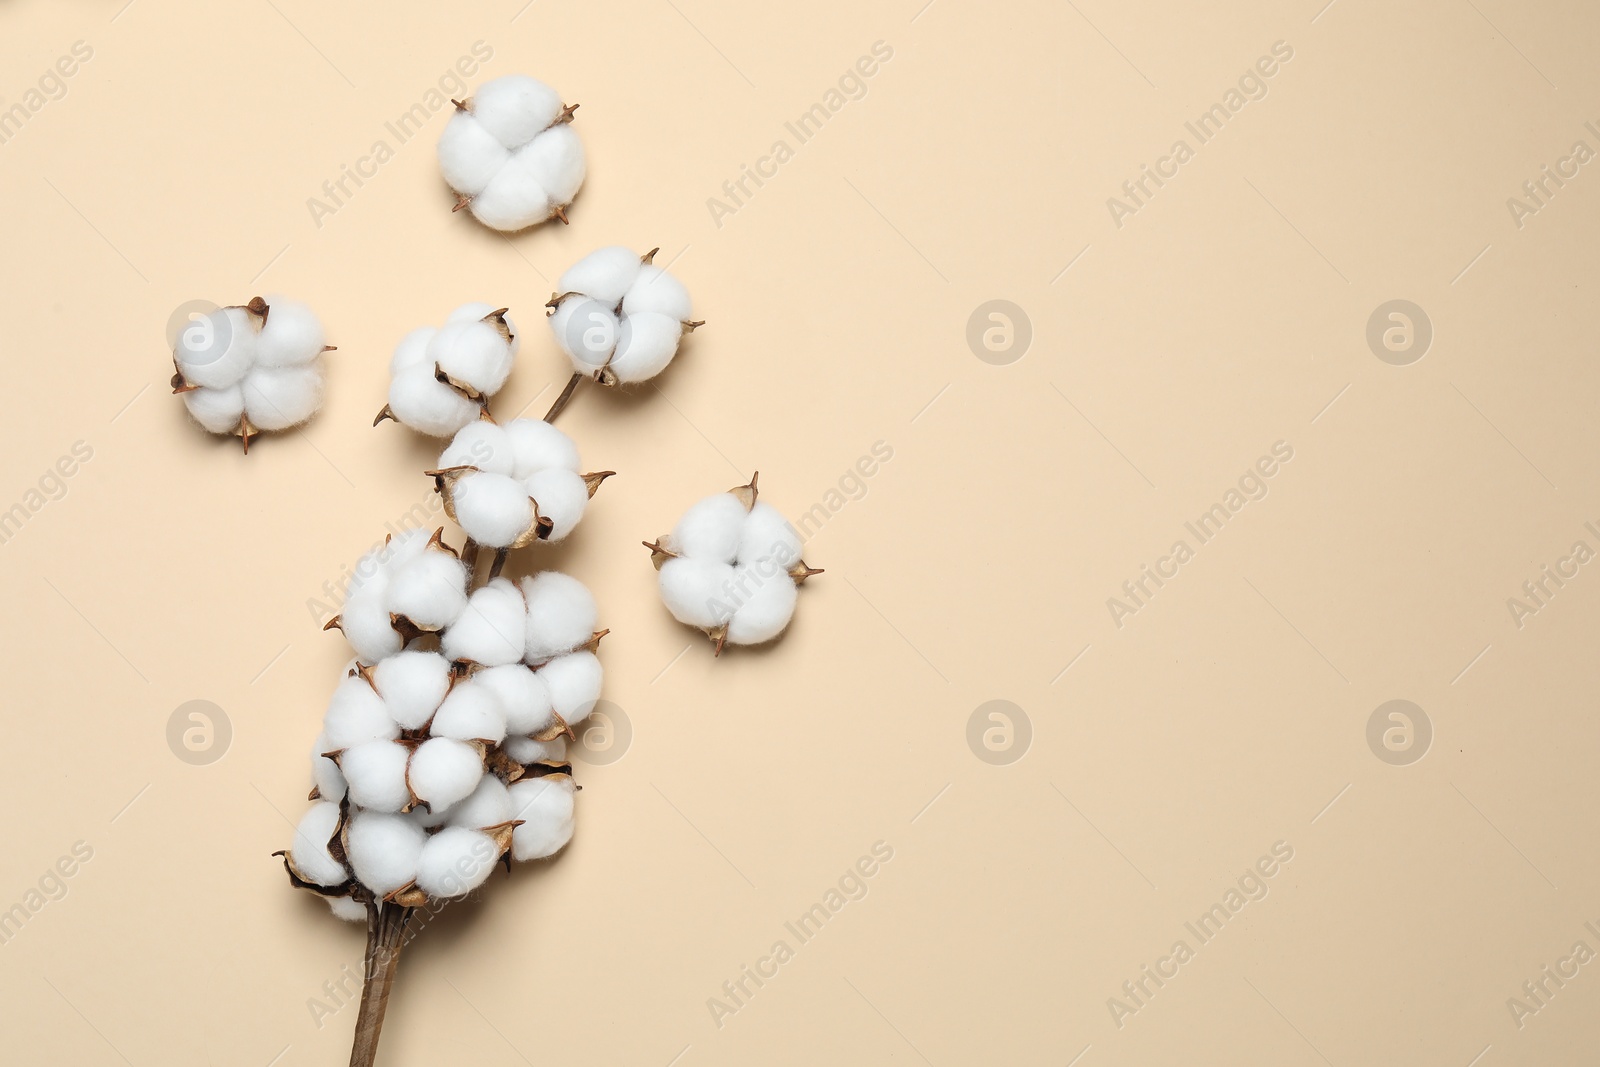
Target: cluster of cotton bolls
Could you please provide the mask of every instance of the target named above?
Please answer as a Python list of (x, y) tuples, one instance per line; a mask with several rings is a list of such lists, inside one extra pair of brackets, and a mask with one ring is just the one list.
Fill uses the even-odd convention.
[(321, 322), (306, 304), (280, 297), (254, 298), (246, 305), (219, 308), (182, 326), (174, 342), (173, 392), (181, 395), (189, 413), (207, 432), (240, 436), (247, 453), (251, 438), (260, 432), (285, 429), (309, 419), (321, 406), (325, 387), (323, 352), (328, 351)]
[(704, 323), (691, 320), (690, 297), (681, 283), (652, 261), (658, 249), (641, 256), (624, 247), (607, 247), (594, 252), (570, 268), (558, 281), (559, 291), (551, 298), (549, 323), (562, 350), (567, 354), (575, 372), (610, 386), (646, 381), (663, 371), (677, 353), (683, 334)]
[(436, 437), (448, 437), (482, 415), (488, 400), (506, 383), (521, 342), (506, 309), (475, 302), (455, 309), (441, 328), (421, 327), (403, 337), (391, 358), (388, 402), (375, 419), (374, 426), (388, 417), (419, 432)]
[(481, 223), (499, 231), (518, 231), (555, 217), (566, 223), (565, 208), (571, 204), (585, 177), (586, 162), (582, 143), (570, 125), (576, 105), (564, 106), (559, 94), (539, 80), (514, 73), (484, 83), (470, 99), (456, 102), (457, 110), (442, 134), (436, 151), (445, 181), (458, 195), (456, 211), (464, 207)]
[(566, 537), (580, 520), (591, 496), (611, 471), (580, 474), (578, 450), (568, 435), (543, 420), (516, 419), (502, 425), (485, 418), (463, 426), (442, 453), (434, 476), (447, 513), (476, 544), (497, 549), (522, 548), (535, 540), (558, 541)]
[(366, 916), (364, 901), (377, 898), (408, 906), (464, 895), (483, 883), (502, 856), (521, 861), (551, 856), (571, 840), (575, 791), (565, 738), (591, 713), (601, 688), (596, 603), (582, 583), (560, 572), (542, 572), (516, 583), (498, 577), (465, 597), (453, 577), (436, 585), (407, 574), (438, 542), (413, 534), (378, 568), (391, 592), (410, 583), (414, 588), (398, 595), (406, 608), (429, 600), (430, 620), (450, 616), (437, 635), (423, 635), (370, 661), (358, 644), (356, 661), (333, 694), (312, 752), (313, 805), (301, 821), (285, 861), (294, 882), (325, 895), (336, 915), (354, 920)]
[(658, 571), (659, 589), (667, 609), (680, 622), (706, 631), (719, 655), (725, 643), (750, 646), (774, 639), (787, 627), (797, 604), (797, 586), (822, 570), (809, 568), (801, 558), (801, 541), (796, 531), (777, 509), (759, 499), (755, 477), (750, 483), (700, 500), (683, 515), (671, 533), (646, 544)]

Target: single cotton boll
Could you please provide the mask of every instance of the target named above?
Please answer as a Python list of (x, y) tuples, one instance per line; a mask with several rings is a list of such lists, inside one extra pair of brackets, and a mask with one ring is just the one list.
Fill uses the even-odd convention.
[(555, 655), (567, 652), (590, 640), (597, 627), (598, 613), (593, 596), (582, 582), (566, 574), (554, 571), (547, 571), (522, 579), (522, 590), (527, 606), (527, 630), (524, 654), (527, 662), (536, 664)]
[(483, 760), (477, 748), (461, 740), (436, 737), (425, 742), (413, 753), (408, 776), (412, 791), (437, 813), (473, 793), (483, 773)]
[(388, 397), (388, 408), (399, 422), (419, 432), (436, 437), (448, 437), (481, 416), (481, 406), (435, 378), (432, 364), (417, 363), (397, 372), (391, 381)]
[(506, 713), (497, 696), (490, 689), (475, 684), (470, 678), (455, 687), (440, 706), (430, 725), (430, 736), (452, 738), (459, 740), (481, 740), (493, 744), (502, 740), (506, 732)]
[(678, 522), (670, 536), (673, 549), (681, 555), (709, 561), (734, 563), (748, 511), (739, 499), (730, 493), (720, 493), (701, 500), (691, 507)]
[(475, 218), (494, 229), (509, 232), (525, 229), (551, 217), (552, 205), (546, 192), (534, 176), (513, 159), (500, 169), (485, 189), (471, 200), (469, 209)]
[(335, 917), (345, 921), (356, 922), (365, 921), (367, 917), (366, 905), (347, 897), (324, 897)]
[(477, 89), (469, 103), (471, 114), (495, 138), (509, 149), (525, 144), (554, 123), (563, 109), (561, 98), (551, 87), (529, 76), (517, 74), (509, 74), (488, 81)]
[(561, 300), (548, 321), (562, 351), (567, 354), (574, 369), (579, 373), (592, 374), (607, 365), (615, 350), (621, 331), (621, 326), (612, 308), (592, 297), (574, 295)]
[(623, 303), (625, 295), (640, 274), (642, 263), (640, 257), (630, 249), (618, 246), (610, 246), (593, 252), (568, 269), (558, 280), (557, 289), (559, 293), (581, 293), (593, 298), (613, 309)]
[(436, 149), (442, 173), (450, 188), (472, 197), (481, 191), (510, 157), (510, 151), (470, 113), (457, 111), (446, 125)]
[(510, 472), (515, 479), (524, 480), (535, 471), (552, 468), (578, 470), (579, 456), (575, 443), (564, 432), (547, 422), (535, 419), (514, 419), (502, 427), (511, 444), (513, 468)]
[(240, 425), (240, 419), (244, 411), (244, 395), (240, 385), (234, 384), (221, 389), (199, 388), (181, 394), (184, 403), (191, 416), (208, 432), (219, 434), (230, 433)]
[(379, 662), (374, 670), (373, 685), (382, 697), (390, 715), (398, 725), (405, 729), (418, 729), (425, 724), (444, 699), (450, 688), (450, 662), (439, 653), (420, 651), (402, 651)]
[(644, 381), (657, 375), (669, 364), (677, 351), (683, 328), (680, 320), (654, 312), (641, 312), (623, 317), (615, 353), (608, 367), (621, 383), (634, 383)]
[(743, 523), (736, 559), (739, 564), (749, 564), (761, 559), (771, 559), (785, 572), (801, 558), (802, 545), (798, 533), (780, 511), (765, 502), (756, 501)]
[(533, 505), (524, 486), (507, 475), (489, 473), (469, 473), (455, 482), (452, 501), (456, 520), (464, 532), (478, 544), (493, 548), (509, 547), (532, 525), (534, 517)]
[(521, 664), (508, 664), (477, 672), (471, 679), (474, 684), (494, 693), (505, 713), (506, 733), (530, 734), (542, 731), (553, 723), (550, 694), (545, 681), (532, 670)]
[(242, 383), (245, 412), (252, 424), (262, 430), (281, 430), (305, 421), (321, 407), (324, 390), (324, 377), (320, 365), (259, 367), (247, 374)]
[(346, 795), (346, 782), (337, 764), (323, 754), (332, 750), (327, 742), (326, 733), (318, 735), (313, 744), (311, 753), (313, 783), (321, 800), (338, 802)]
[(386, 895), (411, 883), (416, 879), (420, 855), (428, 837), (423, 827), (404, 815), (375, 812), (358, 812), (349, 821), (347, 851), (352, 869), (361, 884), (379, 896)]
[(443, 654), (451, 660), (472, 662), (491, 667), (516, 663), (523, 658), (526, 636), (527, 607), (520, 590), (507, 579), (498, 578), (471, 594), (464, 612), (443, 632), (441, 643)]
[(512, 361), (508, 345), (495, 325), (481, 320), (473, 322), (449, 322), (436, 333), (429, 343), (427, 355), (450, 378), (468, 385), (482, 394), (493, 394), (501, 388), (510, 372)]
[(728, 591), (734, 578), (733, 565), (712, 560), (678, 557), (666, 560), (662, 565), (658, 576), (660, 592), (669, 612), (680, 622), (703, 629), (710, 629), (729, 621), (734, 607)]
[(437, 465), (439, 469), (461, 466), (471, 466), (485, 472), (507, 475), (513, 475), (514, 455), (513, 441), (506, 429), (485, 420), (479, 420), (462, 427), (441, 454)]
[(351, 802), (364, 809), (396, 813), (412, 801), (406, 781), (410, 750), (405, 746), (392, 741), (378, 741), (357, 745), (345, 750), (340, 757), (340, 767), (346, 778)]
[(548, 685), (554, 711), (569, 725), (578, 723), (589, 715), (599, 697), (603, 678), (603, 670), (597, 657), (587, 650), (556, 657), (537, 671)]
[(797, 599), (797, 587), (786, 571), (771, 560), (763, 560), (755, 564), (739, 566), (734, 580), (739, 603), (729, 623), (727, 637), (730, 642), (742, 645), (757, 644), (773, 639), (783, 631), (792, 617)]
[(312, 361), (324, 351), (325, 335), (319, 319), (306, 304), (280, 296), (267, 296), (268, 315), (258, 334), (255, 349), (256, 366), (275, 367), (302, 365)]
[(390, 361), (390, 372), (392, 376), (407, 368), (425, 364), (431, 371), (431, 363), (425, 363), (428, 345), (437, 330), (432, 327), (421, 327), (405, 335), (396, 347)]
[(251, 312), (241, 307), (219, 308), (187, 323), (178, 334), (173, 356), (178, 368), (187, 383), (208, 388), (225, 388), (240, 381), (253, 363), (258, 322)]
[(630, 316), (641, 313), (660, 313), (680, 323), (691, 319), (691, 305), (689, 295), (682, 283), (661, 268), (650, 263), (640, 266), (638, 277), (629, 288), (622, 301), (623, 314)]
[(516, 161), (536, 179), (554, 203), (562, 205), (571, 203), (582, 184), (586, 173), (586, 160), (581, 140), (570, 124), (561, 124), (549, 128), (516, 153)]
[(359, 676), (346, 677), (334, 691), (324, 717), (324, 732), (330, 751), (343, 750), (365, 742), (395, 739), (400, 731), (390, 716), (382, 700), (367, 682)]
[(507, 737), (502, 746), (502, 751), (513, 760), (524, 765), (539, 762), (559, 763), (566, 761), (567, 742), (565, 737), (557, 737), (545, 743), (526, 736)]
[(440, 898), (459, 897), (484, 884), (501, 852), (492, 837), (477, 830), (460, 827), (447, 827), (431, 837), (422, 850), (416, 879), (418, 887), (431, 897)]
[(450, 810), (447, 826), (477, 829), (498, 825), (512, 819), (512, 806), (507, 786), (494, 774), (486, 774), (473, 793)]
[(572, 838), (575, 783), (568, 775), (549, 775), (516, 782), (509, 787), (513, 809), (513, 818), (525, 821), (513, 831), (512, 856), (518, 862), (551, 856), (565, 846)]
[(399, 633), (394, 630), (383, 594), (378, 588), (370, 585), (349, 596), (340, 614), (340, 628), (360, 661), (367, 664), (374, 664), (401, 651), (403, 642)]
[(290, 857), (295, 867), (306, 880), (326, 886), (338, 885), (348, 880), (349, 876), (344, 867), (329, 852), (328, 845), (337, 827), (340, 815), (339, 805), (331, 801), (322, 801), (314, 804), (304, 815), (297, 826), (290, 852)]
[(467, 574), (464, 564), (448, 552), (430, 549), (414, 559), (396, 567), (389, 581), (386, 593), (387, 608), (391, 613), (408, 618), (418, 627), (425, 630), (440, 629), (452, 622), (465, 607)]
[(534, 472), (524, 483), (526, 494), (537, 503), (539, 513), (550, 521), (551, 529), (545, 539), (552, 542), (560, 541), (569, 534), (581, 518), (589, 499), (589, 490), (584, 478), (574, 471), (561, 469), (547, 469)]

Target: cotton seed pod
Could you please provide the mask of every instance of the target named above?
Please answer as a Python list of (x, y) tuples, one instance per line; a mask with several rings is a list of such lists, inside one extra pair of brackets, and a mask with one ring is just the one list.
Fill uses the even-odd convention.
[(412, 755), (407, 778), (413, 794), (435, 812), (440, 812), (470, 795), (476, 787), (484, 771), (484, 751), (483, 746), (452, 738), (436, 737), (423, 742)]
[(424, 327), (402, 337), (391, 358), (388, 402), (375, 418), (374, 426), (388, 417), (416, 431), (433, 437), (449, 437), (481, 417), (491, 397), (502, 388), (513, 366), (519, 343), (517, 329), (505, 310), (476, 302), (456, 309), (441, 328)]
[(308, 420), (321, 406), (325, 388), (324, 351), (329, 351), (321, 323), (307, 305), (281, 296), (255, 297), (247, 305), (219, 308), (184, 325), (178, 332), (173, 351), (173, 392), (182, 396), (188, 412), (207, 432), (239, 436), (247, 453), (251, 439), (262, 431), (286, 429)]
[(472, 794), (451, 808), (445, 825), (470, 829), (482, 829), (496, 826), (511, 821), (513, 817), (512, 804), (507, 786), (499, 777), (489, 774), (484, 776)]
[(621, 246), (598, 249), (573, 266), (558, 280), (558, 290), (548, 303), (550, 327), (575, 372), (610, 386), (643, 382), (661, 373), (676, 355), (683, 335), (704, 323), (692, 320), (690, 298), (681, 283), (652, 262), (658, 248), (641, 257)]
[(441, 651), (450, 660), (490, 667), (518, 663), (524, 654), (527, 607), (520, 589), (508, 579), (496, 578), (471, 594), (464, 610), (441, 635)]
[(323, 754), (332, 750), (327, 741), (326, 733), (322, 733), (314, 740), (311, 752), (313, 788), (308, 799), (315, 800), (324, 800), (336, 803), (345, 797), (347, 785), (336, 761)]
[(592, 594), (582, 582), (561, 572), (545, 571), (522, 579), (522, 589), (527, 609), (526, 636), (524, 655), (526, 662), (536, 665), (557, 655), (572, 651), (591, 640), (598, 622), (598, 610)]
[(496, 744), (504, 738), (506, 731), (506, 712), (498, 697), (490, 687), (476, 684), (474, 679), (470, 677), (456, 685), (442, 703), (429, 726), (429, 736), (467, 741), (480, 740), (488, 744)]
[(323, 731), (330, 752), (343, 750), (366, 742), (394, 740), (400, 732), (383, 701), (363, 677), (346, 677), (336, 688), (324, 716)]
[(367, 918), (367, 912), (365, 904), (350, 897), (334, 896), (324, 897), (334, 916), (339, 919), (351, 922), (364, 922)]
[(477, 220), (492, 228), (508, 232), (521, 230), (555, 217), (566, 223), (565, 211), (581, 187), (586, 167), (582, 143), (569, 124), (578, 105), (564, 106), (555, 91), (535, 79), (522, 75), (508, 75), (485, 82), (469, 100), (455, 101), (457, 110), (440, 137), (438, 154), (442, 175), (458, 196), (455, 211), (466, 207)]
[(324, 628), (341, 630), (362, 663), (373, 664), (398, 654), (417, 633), (434, 631), (452, 619), (465, 604), (465, 572), (453, 550), (443, 543), (441, 527), (430, 538), (424, 530), (411, 529), (391, 538), (358, 561), (341, 614), (328, 622)]
[(423, 553), (395, 565), (385, 589), (385, 603), (391, 616), (398, 620), (404, 620), (417, 630), (430, 632), (442, 629), (455, 620), (466, 607), (467, 569), (455, 553), (437, 537)]
[(344, 865), (329, 852), (329, 843), (337, 831), (340, 819), (340, 805), (331, 801), (324, 801), (313, 805), (302, 817), (296, 829), (293, 842), (288, 855), (292, 873), (306, 881), (325, 886), (335, 886), (347, 882), (350, 876)]
[(430, 897), (442, 899), (463, 896), (479, 886), (486, 880), (505, 849), (492, 834), (480, 830), (461, 827), (446, 827), (428, 839), (420, 855), (416, 886)]
[(670, 533), (644, 545), (651, 550), (663, 602), (676, 620), (706, 631), (719, 655), (726, 643), (754, 645), (775, 639), (788, 626), (797, 602), (796, 586), (821, 570), (808, 567), (801, 558), (801, 540), (791, 524), (776, 509), (758, 499), (757, 476), (750, 483), (696, 502)]
[(568, 726), (575, 725), (588, 717), (600, 695), (603, 677), (603, 669), (598, 659), (592, 652), (581, 650), (554, 658), (539, 668), (538, 673), (544, 680), (549, 690), (554, 713)]
[(567, 844), (572, 837), (576, 785), (569, 774), (552, 774), (513, 782), (509, 787), (514, 819), (523, 820), (513, 831), (511, 854), (519, 862), (551, 856)]
[(397, 741), (375, 741), (352, 746), (339, 754), (339, 766), (346, 779), (350, 802), (364, 810), (399, 812), (413, 802), (406, 778), (411, 748)]
[(372, 673), (372, 685), (382, 698), (391, 717), (402, 729), (416, 730), (425, 725), (434, 714), (451, 688), (451, 666), (449, 660), (439, 653), (422, 651), (402, 651), (378, 662)]
[(428, 838), (427, 831), (405, 815), (379, 812), (357, 811), (349, 820), (346, 845), (350, 865), (358, 881), (375, 896), (383, 897), (412, 884), (416, 877), (422, 850)]

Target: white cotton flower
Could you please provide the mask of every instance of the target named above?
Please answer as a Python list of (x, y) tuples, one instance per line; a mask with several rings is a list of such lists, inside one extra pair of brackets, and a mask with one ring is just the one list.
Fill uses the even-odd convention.
[(426, 830), (407, 816), (391, 813), (359, 811), (352, 816), (348, 828), (348, 854), (351, 867), (358, 881), (375, 895), (383, 896), (408, 885), (416, 879), (421, 854), (428, 837)]
[(431, 631), (441, 629), (453, 622), (466, 607), (466, 567), (453, 551), (440, 547), (430, 549), (411, 559), (399, 561), (389, 577), (385, 591), (385, 604), (392, 615), (407, 619), (420, 630)]
[(420, 854), (416, 879), (417, 888), (435, 898), (459, 897), (476, 888), (486, 881), (502, 851), (492, 836), (475, 829), (451, 826), (440, 830), (428, 839)]
[(402, 338), (391, 358), (388, 402), (374, 421), (374, 425), (388, 417), (431, 437), (449, 437), (481, 417), (489, 400), (505, 385), (520, 344), (516, 328), (504, 309), (476, 302), (456, 309), (441, 328), (417, 328)]
[(502, 427), (483, 420), (462, 427), (442, 453), (434, 474), (436, 489), (443, 495), (445, 510), (476, 544), (497, 549), (521, 548), (535, 540), (560, 541), (576, 526), (596, 488), (614, 472), (578, 474), (578, 449), (563, 432), (541, 421), (516, 419)]
[(478, 671), (471, 679), (476, 685), (493, 692), (505, 714), (506, 732), (510, 734), (532, 734), (541, 732), (553, 724), (551, 696), (545, 680), (529, 667), (519, 662)]
[(324, 897), (331, 911), (335, 917), (345, 921), (354, 922), (361, 922), (367, 919), (366, 905), (349, 897)]
[(551, 856), (565, 846), (572, 837), (573, 827), (575, 784), (569, 775), (555, 774), (520, 780), (509, 786), (514, 819), (524, 820), (513, 832), (512, 855), (519, 862)]
[(411, 751), (406, 746), (394, 741), (375, 741), (352, 746), (340, 754), (340, 767), (348, 785), (350, 801), (362, 809), (386, 812), (399, 812), (412, 801), (407, 784), (407, 767)]
[(340, 751), (365, 742), (394, 740), (399, 734), (399, 728), (391, 717), (383, 701), (364, 678), (358, 675), (345, 678), (335, 690), (324, 716), (323, 732), (330, 751)]
[(401, 728), (414, 730), (426, 725), (451, 688), (450, 661), (440, 653), (425, 651), (402, 651), (378, 662), (373, 672), (373, 687), (382, 697), (390, 715)]
[(567, 355), (575, 372), (609, 385), (643, 382), (662, 372), (677, 353), (683, 335), (703, 323), (691, 320), (691, 304), (687, 291), (678, 280), (651, 262), (657, 250), (640, 257), (624, 247), (607, 247), (590, 254), (567, 271), (558, 282), (558, 290), (547, 306), (552, 309), (548, 321), (561, 349)]
[(603, 677), (603, 670), (597, 656), (586, 650), (555, 657), (537, 671), (549, 689), (553, 711), (568, 725), (577, 724), (589, 715), (600, 695)]
[(452, 486), (452, 516), (467, 536), (481, 545), (494, 548), (511, 547), (535, 522), (535, 513), (532, 499), (523, 484), (506, 475), (486, 472), (469, 471), (455, 479)]
[(501, 824), (512, 819), (512, 804), (509, 792), (504, 782), (492, 773), (484, 776), (472, 794), (451, 808), (445, 825), (470, 829), (481, 829)]
[(281, 296), (256, 297), (247, 305), (217, 309), (182, 326), (175, 341), (173, 390), (181, 395), (190, 414), (208, 432), (240, 436), (247, 452), (250, 440), (261, 431), (286, 429), (306, 421), (321, 407), (325, 386), (324, 352), (328, 350), (321, 323), (307, 305)]
[(524, 655), (528, 609), (521, 590), (507, 578), (496, 578), (471, 594), (465, 608), (441, 636), (441, 651), (449, 660), (474, 663), (489, 667), (518, 663)]
[(296, 829), (289, 855), (294, 868), (303, 879), (320, 885), (333, 886), (346, 882), (349, 876), (344, 867), (329, 852), (328, 845), (338, 826), (340, 815), (340, 805), (331, 801), (322, 801), (314, 804), (303, 816)]
[(501, 748), (509, 758), (524, 765), (541, 762), (558, 763), (564, 762), (567, 757), (567, 741), (565, 737), (557, 737), (547, 741), (540, 741), (528, 736), (507, 737)]
[(708, 632), (719, 655), (725, 643), (751, 645), (773, 640), (788, 626), (797, 602), (796, 586), (818, 571), (802, 561), (800, 536), (778, 510), (757, 499), (756, 478), (748, 484), (696, 502), (670, 533), (647, 545), (659, 574), (658, 586), (664, 603), (675, 619)]
[(322, 732), (314, 741), (311, 752), (314, 798), (337, 803), (345, 797), (347, 787), (343, 775), (335, 761), (323, 754), (333, 750), (328, 745), (326, 734)]
[(573, 201), (586, 173), (583, 145), (569, 124), (575, 107), (565, 107), (553, 89), (525, 75), (506, 75), (483, 84), (471, 98), (461, 103), (439, 139), (438, 156), (443, 177), (458, 196), (457, 210), (464, 206), (481, 222), (499, 231), (517, 231), (556, 217), (566, 222), (565, 209)]
[(598, 621), (598, 610), (592, 594), (582, 582), (561, 572), (545, 571), (522, 579), (522, 591), (527, 605), (527, 624), (524, 657), (529, 664), (537, 664), (552, 657), (575, 649), (591, 640)]
[(506, 734), (506, 712), (497, 695), (490, 687), (475, 684), (474, 679), (468, 678), (454, 687), (439, 708), (429, 727), (429, 736), (448, 738), (464, 741), (480, 740), (492, 744), (500, 742)]
[(470, 743), (452, 738), (434, 737), (421, 744), (412, 755), (408, 776), (412, 792), (436, 813), (471, 795), (483, 775), (483, 758), (481, 750)]

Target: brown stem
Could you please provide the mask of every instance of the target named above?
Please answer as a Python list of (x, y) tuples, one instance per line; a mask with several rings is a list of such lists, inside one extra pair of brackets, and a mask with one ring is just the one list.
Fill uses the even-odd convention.
[(584, 375), (576, 371), (571, 377), (562, 392), (542, 420), (551, 423), (567, 405)]
[(471, 585), (475, 576), (479, 547), (478, 543), (469, 537), (465, 540), (461, 554), (461, 558), (467, 569), (469, 585)]
[(496, 549), (488, 574), (487, 581), (492, 581), (499, 577), (506, 562), (510, 550), (507, 546)]
[(378, 902), (368, 902), (368, 933), (363, 990), (350, 1061), (350, 1067), (370, 1067), (374, 1064), (381, 1030), (404, 939), (406, 925), (415, 909), (392, 904), (384, 905)]

